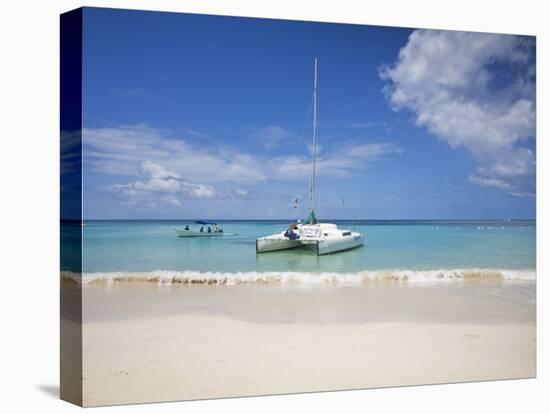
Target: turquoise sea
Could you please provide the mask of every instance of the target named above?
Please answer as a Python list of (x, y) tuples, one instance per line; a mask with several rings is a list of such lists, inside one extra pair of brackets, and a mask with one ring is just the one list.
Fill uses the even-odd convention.
[[(72, 225), (73, 231), (82, 232), (84, 239), (82, 253), (83, 273), (120, 272), (184, 271), (233, 273), (240, 272), (269, 272), (350, 273), (368, 271), (393, 270), (421, 271), (463, 269), (503, 269), (534, 272), (536, 261), (536, 224), (534, 220), (510, 221), (491, 220), (487, 221), (434, 220), (414, 221), (407, 220), (335, 221), (341, 228), (355, 228), (364, 233), (366, 242), (364, 247), (331, 255), (318, 257), (306, 247), (294, 250), (255, 254), (255, 238), (284, 230), (288, 225), (288, 221), (218, 221), (225, 232), (224, 237), (202, 238), (179, 238), (174, 230), (194, 221), (87, 221), (83, 227)], [(72, 270), (72, 262), (66, 260), (61, 270)]]

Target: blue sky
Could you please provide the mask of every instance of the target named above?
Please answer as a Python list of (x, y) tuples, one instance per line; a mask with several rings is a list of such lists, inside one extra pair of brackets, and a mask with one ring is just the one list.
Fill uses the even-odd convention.
[(317, 215), (321, 218), (403, 219), (408, 218), (535, 218), (535, 104), (534, 39), (527, 37), (381, 27), (86, 8), (84, 12), (83, 88), (84, 210), (85, 219), (164, 218), (294, 218), (306, 215), (311, 151), (311, 105), (314, 57), (319, 58), (319, 161)]

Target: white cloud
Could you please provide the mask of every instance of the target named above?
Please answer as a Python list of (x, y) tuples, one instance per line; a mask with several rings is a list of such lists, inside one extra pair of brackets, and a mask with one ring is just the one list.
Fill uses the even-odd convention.
[(143, 176), (149, 179), (146, 181), (135, 181), (133, 184), (133, 188), (139, 191), (150, 192), (175, 193), (179, 192), (182, 188), (180, 181), (180, 177), (175, 173), (167, 170), (162, 166), (147, 160), (140, 163), (138, 170)]
[(210, 198), (216, 195), (214, 188), (210, 185), (195, 183), (181, 179), (177, 174), (166, 169), (162, 166), (148, 160), (140, 163), (137, 169), (143, 179), (123, 184), (114, 184), (107, 187), (108, 191), (112, 193), (118, 198), (127, 203), (135, 203), (144, 201), (148, 199), (154, 198), (176, 206), (181, 206), (181, 200), (177, 197), (206, 198)]
[(294, 132), (282, 126), (278, 125), (268, 125), (263, 127), (253, 127), (250, 131), (250, 135), (257, 140), (267, 149), (272, 149), (278, 147), (285, 140), (296, 139)]
[(132, 176), (136, 175), (136, 165), (140, 165), (145, 158), (167, 169), (192, 182), (204, 182), (211, 183), (232, 181), (247, 182), (256, 182), (265, 178), (260, 165), (249, 155), (222, 148), (201, 148), (190, 145), (187, 140), (174, 137), (170, 132), (152, 128), (145, 125), (138, 125), (103, 128), (83, 129), (84, 154), (85, 160), (93, 171), (111, 175)]
[(360, 144), (346, 149), (345, 152), (352, 157), (358, 159), (374, 160), (378, 160), (386, 157), (392, 154), (401, 154), (403, 150), (395, 145), (396, 144), (385, 142), (387, 143), (376, 143)]
[(493, 187), (508, 190), (512, 188), (511, 184), (496, 178), (484, 177), (476, 175), (469, 175), (469, 181), (482, 186), (489, 187)]
[(177, 207), (180, 207), (181, 205), (181, 201), (175, 197), (171, 196), (166, 196), (161, 199), (165, 202), (165, 203), (173, 205)]
[(154, 163), (150, 161), (144, 161), (139, 165), (139, 169), (142, 174), (149, 176), (152, 178), (168, 179), (172, 178), (173, 179), (179, 179), (179, 176), (175, 172), (169, 171), (160, 165)]
[[(172, 137), (169, 132), (152, 128), (145, 125), (135, 125), (110, 128), (84, 129), (84, 149), (85, 167), (95, 172), (117, 176), (145, 176), (151, 179), (141, 185), (155, 187), (169, 184), (175, 188), (175, 183), (165, 183), (149, 182), (153, 179), (161, 179), (165, 181), (184, 179), (188, 181), (211, 184), (232, 182), (247, 184), (252, 184), (271, 179), (301, 179), (310, 172), (310, 157), (288, 156), (269, 157), (258, 154), (250, 154), (227, 147), (211, 147), (204, 145), (200, 148), (192, 145), (185, 139)], [(399, 154), (402, 150), (392, 143), (383, 142), (340, 146), (333, 150), (321, 151), (318, 155), (319, 174), (342, 176), (365, 168), (368, 162), (382, 159), (392, 154)]]
[[(88, 129), (83, 130), (84, 154), (84, 169), (94, 172), (127, 180), (107, 186), (109, 191), (124, 202), (140, 201), (149, 198), (175, 205), (181, 202), (181, 198), (231, 198), (248, 196), (249, 192), (246, 187), (270, 180), (302, 181), (310, 176), (311, 160), (306, 156), (284, 156), (268, 157), (264, 155), (248, 153), (226, 146), (214, 146), (201, 140), (201, 146), (192, 145), (188, 139), (173, 136), (170, 132), (143, 125)], [(384, 159), (391, 155), (400, 153), (401, 149), (391, 142), (363, 143), (345, 146), (340, 144), (335, 150), (322, 150), (318, 157), (318, 174), (342, 177), (361, 172), (371, 162)], [(223, 188), (222, 192), (215, 187)]]
[(184, 188), (186, 188), (190, 195), (195, 198), (210, 198), (215, 197), (216, 193), (213, 187), (209, 185), (193, 183), (184, 183)]
[[(366, 168), (369, 163), (387, 158), (391, 155), (401, 154), (402, 150), (394, 144), (385, 142), (381, 143), (356, 144), (322, 151), (317, 154), (317, 160), (316, 167), (318, 175), (338, 177), (344, 177), (352, 175)], [(292, 179), (308, 177), (311, 172), (311, 158), (307, 157), (278, 157), (269, 164), (274, 176), (283, 179)]]
[(527, 185), (534, 191), (535, 158), (532, 151), (524, 147), (526, 139), (535, 135), (535, 115), (534, 46), (533, 39), (519, 36), (431, 30), (416, 30), (410, 36), (406, 45), (401, 49), (397, 60), (393, 65), (382, 67), (380, 73), (382, 78), (388, 82), (385, 91), (393, 110), (407, 109), (415, 113), (417, 125), (426, 128), (433, 134), (454, 148), (465, 147), (478, 161), (477, 174), (470, 177), (470, 181), (481, 185), (519, 191), (519, 187)]
[(510, 192), (510, 196), (511, 195), (515, 197), (520, 197), (522, 198), (527, 197), (535, 197), (536, 194), (533, 192)]

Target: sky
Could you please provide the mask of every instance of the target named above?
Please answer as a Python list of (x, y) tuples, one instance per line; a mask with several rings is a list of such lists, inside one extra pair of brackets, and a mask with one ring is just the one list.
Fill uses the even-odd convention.
[(308, 22), (88, 8), (83, 11), (83, 169), (85, 219), (291, 219), (307, 215), (312, 151), (312, 103), (314, 58), (318, 58), (318, 125), (316, 215), (321, 219), (498, 219), (535, 217), (535, 41), (534, 37)]

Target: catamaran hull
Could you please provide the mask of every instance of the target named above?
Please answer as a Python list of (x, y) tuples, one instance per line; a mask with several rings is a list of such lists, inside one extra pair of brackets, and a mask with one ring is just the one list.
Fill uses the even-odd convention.
[(352, 249), (360, 247), (364, 244), (362, 235), (358, 233), (353, 233), (349, 236), (340, 237), (336, 239), (331, 239), (329, 238), (325, 239), (316, 241), (316, 249), (318, 255), (324, 255), (338, 252)]
[(360, 233), (352, 231), (350, 235), (331, 238), (331, 237), (319, 240), (308, 239), (296, 240), (292, 240), (280, 235), (275, 235), (257, 239), (256, 242), (256, 252), (261, 253), (274, 251), (285, 250), (306, 246), (311, 248), (319, 255), (324, 255), (352, 249), (360, 247), (364, 244), (363, 237)]
[(304, 245), (299, 241), (297, 240), (291, 240), (287, 238), (271, 237), (265, 237), (263, 238), (256, 239), (256, 252), (260, 253), (291, 249), (301, 247)]

